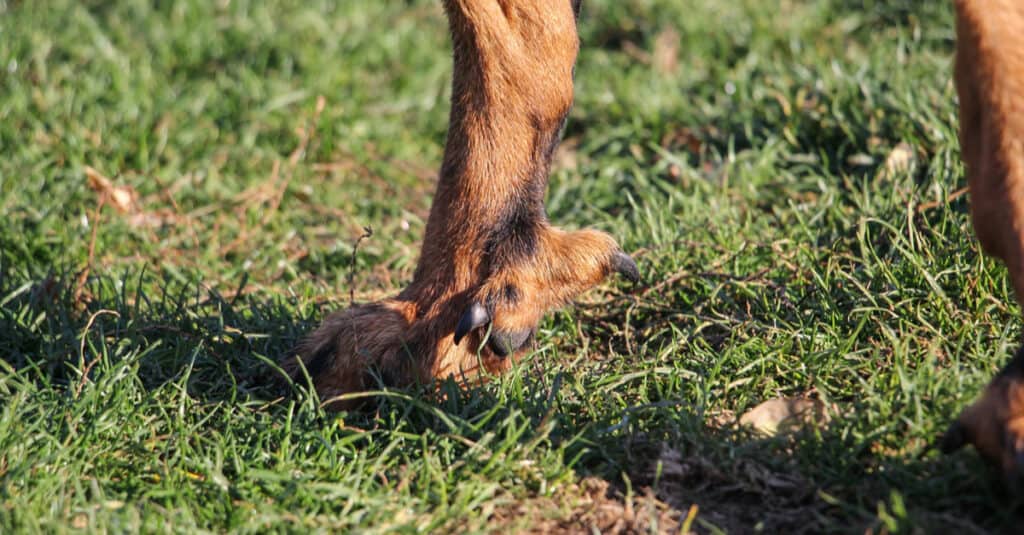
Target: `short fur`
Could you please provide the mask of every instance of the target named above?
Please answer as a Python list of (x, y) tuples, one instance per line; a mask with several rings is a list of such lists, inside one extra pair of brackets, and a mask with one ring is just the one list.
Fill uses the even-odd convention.
[[(956, 86), (960, 100), (960, 143), (969, 183), (974, 227), (984, 250), (1006, 263), (1019, 302), (1024, 302), (1024, 3), (1019, 0), (956, 0), (957, 26), (957, 49), (954, 71)], [(985, 390), (979, 400), (965, 410), (944, 437), (943, 449), (950, 451), (970, 442), (985, 457), (1001, 468), (1014, 481), (1024, 475), (1024, 353), (1022, 349)]]
[[(550, 225), (543, 206), (551, 159), (573, 99), (573, 70), (578, 48), (576, 25), (579, 0), (444, 0), (454, 51), (453, 89), (448, 133), (439, 181), (427, 226), (420, 258), (412, 283), (395, 298), (334, 313), (283, 364), (292, 377), (301, 377), (303, 366), (325, 399), (371, 387), (375, 374), (391, 385), (402, 386), (450, 376), (471, 377), (483, 370), (496, 374), (510, 367), (511, 359), (527, 343), (544, 313), (567, 303), (617, 269), (634, 279), (637, 269), (610, 236), (593, 230), (565, 232)], [(454, 330), (475, 303), (484, 313), (457, 345)], [(351, 402), (334, 402), (332, 408), (352, 407)], [(488, 345), (482, 338), (491, 332)]]
[[(565, 232), (550, 225), (543, 205), (551, 159), (573, 99), (572, 75), (578, 47), (576, 24), (580, 0), (443, 0), (452, 35), (454, 66), (451, 114), (443, 162), (419, 262), (412, 283), (395, 298), (334, 313), (283, 364), (294, 378), (308, 371), (321, 397), (328, 398), (373, 387), (376, 380), (397, 387), (450, 376), (470, 378), (482, 371), (501, 373), (528, 341), (544, 312), (567, 303), (614, 271), (636, 280), (636, 266), (609, 235), (591, 230)], [(960, 100), (960, 137), (972, 198), (973, 222), (984, 250), (1007, 263), (1018, 300), (1024, 301), (1024, 3), (1019, 0), (956, 0), (958, 46), (954, 73)], [(968, 443), (1010, 475), (1024, 474), (1024, 349), (950, 428), (942, 444), (947, 452)], [(331, 408), (351, 408), (353, 401), (333, 401)]]

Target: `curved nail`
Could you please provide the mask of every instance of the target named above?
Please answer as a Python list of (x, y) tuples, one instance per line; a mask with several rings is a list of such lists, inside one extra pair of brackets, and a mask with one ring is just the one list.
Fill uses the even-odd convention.
[(474, 301), (464, 312), (457, 325), (454, 334), (454, 342), (457, 346), (463, 338), (469, 333), (476, 329), (485, 325), (490, 321), (490, 317), (485, 308), (477, 302)]
[(611, 266), (613, 270), (621, 275), (631, 282), (636, 283), (640, 281), (640, 275), (638, 267), (634, 260), (627, 254), (621, 251), (616, 251), (611, 258)]

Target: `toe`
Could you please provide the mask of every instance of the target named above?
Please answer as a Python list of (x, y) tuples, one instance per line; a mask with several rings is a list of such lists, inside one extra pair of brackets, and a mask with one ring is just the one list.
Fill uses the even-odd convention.
[(1024, 352), (1019, 352), (1014, 361), (1000, 372), (983, 391), (980, 397), (963, 411), (945, 433), (938, 445), (943, 453), (951, 453), (970, 443), (982, 458), (1002, 472), (1005, 481), (1011, 489), (1023, 488), (1018, 484), (1024, 480), (1024, 356)]
[(620, 250), (613, 253), (610, 263), (613, 271), (619, 274), (634, 284), (640, 282), (640, 274), (639, 269), (635, 261), (627, 254)]
[(480, 332), (481, 340), (477, 343), (484, 344), (498, 357), (506, 357), (521, 349), (530, 342), (535, 331), (535, 325), (539, 318), (524, 318), (521, 310), (517, 310), (514, 304), (503, 304), (500, 311), (496, 312), (493, 305), (489, 307), (483, 305), (478, 301), (474, 301), (464, 311), (456, 327), (453, 338), (454, 344), (459, 345), (461, 341), (473, 332)]
[(514, 353), (528, 344), (532, 338), (534, 332), (533, 329), (505, 330), (495, 329), (490, 333), (487, 342), (488, 346), (495, 355), (501, 357), (506, 357)]

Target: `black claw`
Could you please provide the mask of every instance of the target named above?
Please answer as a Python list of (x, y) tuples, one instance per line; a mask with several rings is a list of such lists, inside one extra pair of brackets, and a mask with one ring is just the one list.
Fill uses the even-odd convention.
[(958, 421), (954, 421), (949, 427), (939, 441), (939, 449), (944, 454), (950, 454), (964, 447), (968, 442), (968, 437), (966, 428)]
[(476, 329), (485, 325), (490, 321), (490, 316), (484, 307), (477, 302), (473, 302), (467, 309), (462, 316), (454, 332), (454, 342), (457, 346), (461, 340), (469, 333)]
[(640, 275), (638, 267), (634, 260), (627, 254), (621, 251), (618, 251), (613, 254), (611, 261), (611, 266), (613, 270), (621, 275), (631, 282), (636, 283), (640, 281)]
[(532, 329), (517, 331), (504, 331), (492, 330), (488, 342), (488, 346), (497, 357), (506, 357), (521, 348), (528, 343), (533, 334)]

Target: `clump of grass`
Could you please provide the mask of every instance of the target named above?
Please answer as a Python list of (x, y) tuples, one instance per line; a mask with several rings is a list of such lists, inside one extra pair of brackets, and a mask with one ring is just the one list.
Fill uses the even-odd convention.
[[(444, 17), (437, 2), (374, 3), (282, 0), (262, 2), (55, 2), (0, 2), (0, 293), (0, 527), (1, 531), (258, 531), (566, 529), (687, 526), (699, 532), (1012, 530), (1017, 511), (970, 452), (942, 458), (925, 452), (929, 443), (1002, 365), (1019, 340), (1019, 315), (1001, 266), (981, 255), (971, 232), (956, 139), (955, 98), (950, 79), (953, 16), (947, 3), (814, 1), (777, 5), (760, 2), (589, 1), (583, 11), (577, 97), (547, 201), (553, 220), (607, 229), (637, 255), (646, 282), (635, 290), (608, 285), (544, 322), (534, 353), (508, 375), (468, 391), (444, 384), (441, 396), (386, 390), (376, 411), (328, 416), (305, 384), (281, 385), (274, 361), (329, 310), (396, 291), (411, 277), (444, 134), (450, 64)], [(770, 440), (735, 429), (735, 415), (777, 396), (819, 398), (834, 412), (829, 425)], [(87, 166), (136, 199), (121, 211), (88, 186)], [(352, 248), (368, 225), (374, 229), (352, 261)]]

